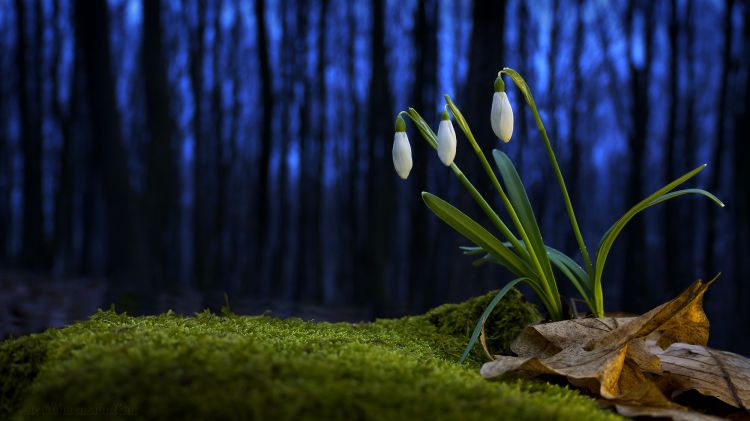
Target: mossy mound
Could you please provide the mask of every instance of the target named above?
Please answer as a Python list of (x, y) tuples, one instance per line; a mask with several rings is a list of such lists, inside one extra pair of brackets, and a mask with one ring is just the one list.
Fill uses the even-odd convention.
[[(477, 374), (482, 355), (476, 350), (468, 364), (460, 365), (456, 362), (480, 313), (493, 293), (460, 304), (442, 306), (421, 316), (359, 324), (306, 322), (298, 319), (282, 320), (261, 316), (214, 315), (207, 311), (190, 318), (169, 313), (159, 316), (133, 317), (111, 311), (97, 313), (90, 320), (59, 329), (0, 343), (0, 419), (57, 419), (63, 416), (94, 419), (417, 419), (615, 419), (616, 415), (597, 409), (597, 402), (565, 388), (529, 381), (488, 382)], [(539, 317), (535, 310), (515, 291), (503, 300), (492, 317), (493, 349), (503, 350), (523, 325)]]

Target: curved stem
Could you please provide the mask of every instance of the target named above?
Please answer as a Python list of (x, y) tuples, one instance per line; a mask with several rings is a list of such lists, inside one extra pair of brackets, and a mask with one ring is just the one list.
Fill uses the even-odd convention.
[[(498, 192), (505, 207), (526, 246), (528, 254), (530, 255), (532, 264), (538, 272), (540, 278), (545, 282), (542, 282), (545, 292), (553, 300), (558, 301), (559, 293), (552, 273), (551, 266), (545, 271), (531, 244), (530, 240), (516, 212), (487, 159), (477, 142), (460, 111), (448, 95), (445, 95), (446, 102), (459, 123), (467, 138), (471, 144), (476, 154), (480, 160), (485, 171), (490, 178), (493, 185)], [(555, 314), (550, 315), (554, 318), (561, 316), (562, 311), (561, 304), (556, 304)]]
[(544, 140), (546, 150), (553, 167), (556, 177), (561, 189), (564, 199), (566, 208), (574, 234), (578, 243), (581, 253), (583, 257), (587, 273), (591, 276), (593, 273), (593, 266), (586, 246), (580, 230), (565, 182), (545, 128), (530, 91), (525, 81), (515, 70), (509, 68), (505, 68), (497, 74), (507, 74), (521, 91), (534, 116), (538, 128)]

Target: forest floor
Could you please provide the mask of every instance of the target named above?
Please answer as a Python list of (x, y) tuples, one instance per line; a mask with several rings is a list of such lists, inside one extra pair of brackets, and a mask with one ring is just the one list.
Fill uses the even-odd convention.
[[(222, 316), (206, 311), (189, 318), (169, 312), (158, 316), (134, 317), (112, 311), (98, 312), (88, 320), (65, 327), (0, 342), (0, 419), (57, 419), (64, 415), (75, 418), (137, 419), (438, 419), (482, 420), (487, 419), (615, 419), (619, 416), (599, 408), (595, 400), (568, 388), (530, 380), (487, 381), (477, 373), (483, 357), (476, 349), (464, 366), (456, 363), (480, 314), (493, 293), (460, 304), (445, 304), (423, 315), (365, 323), (317, 323), (294, 319), (279, 319), (266, 316), (238, 316), (226, 310)], [(487, 327), (490, 350), (507, 354), (509, 344), (523, 326), (538, 319), (538, 312), (515, 290), (496, 308)]]

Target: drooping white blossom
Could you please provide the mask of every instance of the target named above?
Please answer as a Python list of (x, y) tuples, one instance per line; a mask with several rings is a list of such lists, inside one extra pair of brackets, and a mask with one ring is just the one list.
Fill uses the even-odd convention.
[(444, 109), (442, 115), (437, 134), (437, 149), (438, 155), (442, 163), (447, 166), (451, 166), (456, 154), (456, 147), (457, 143), (455, 131), (448, 113)]
[(396, 131), (394, 135), (394, 139), (392, 153), (394, 167), (398, 175), (403, 179), (407, 179), (413, 165), (411, 148), (405, 129), (405, 123), (399, 115), (396, 125)]
[(504, 90), (504, 83), (502, 83), (502, 79), (498, 76), (499, 84), (496, 80), (495, 87), (495, 92), (493, 96), (491, 112), (491, 122), (492, 128), (496, 136), (506, 143), (509, 142), (512, 136), (514, 120), (512, 108), (509, 100)]

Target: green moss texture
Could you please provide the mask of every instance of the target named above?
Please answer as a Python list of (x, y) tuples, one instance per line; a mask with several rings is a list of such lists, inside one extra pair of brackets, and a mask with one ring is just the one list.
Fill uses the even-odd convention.
[[(206, 311), (190, 318), (168, 313), (160, 316), (134, 317), (109, 311), (97, 313), (87, 321), (0, 343), (0, 419), (157, 419), (360, 420), (443, 419), (457, 420), (518, 419), (616, 419), (614, 414), (598, 409), (596, 402), (567, 388), (526, 380), (486, 381), (477, 374), (483, 356), (477, 348), (466, 365), (456, 363), (484, 306), (492, 297), (492, 293), (462, 303), (441, 306), (423, 315), (365, 323), (316, 323), (293, 319), (282, 320), (263, 316), (216, 315)], [(539, 314), (515, 290), (503, 300), (491, 317), (489, 346), (496, 352), (507, 352), (509, 342), (523, 326), (537, 319)]]

